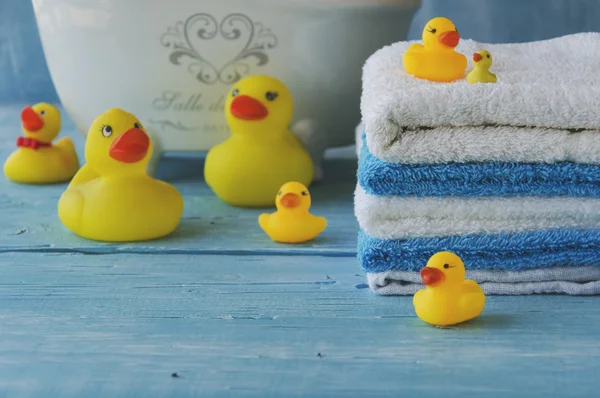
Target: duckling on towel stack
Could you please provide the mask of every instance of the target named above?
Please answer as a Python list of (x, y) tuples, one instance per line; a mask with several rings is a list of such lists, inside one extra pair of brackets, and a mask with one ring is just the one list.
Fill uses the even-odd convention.
[(358, 143), (360, 154), (355, 210), (361, 228), (358, 247), (359, 259), (367, 275), (370, 287), (380, 294), (412, 294), (421, 288), (418, 272), (433, 253), (450, 250), (462, 257), (467, 269), (467, 277), (480, 283), (486, 294), (531, 294), (535, 293), (600, 294), (600, 87), (592, 60), (600, 59), (600, 33), (585, 33), (532, 43), (489, 45), (463, 39), (456, 50), (467, 55), (483, 48), (494, 54), (494, 64), (499, 83), (471, 85), (464, 79), (449, 83), (436, 83), (414, 78), (403, 69), (402, 55), (411, 43), (403, 41), (379, 50), (366, 63), (363, 76), (362, 113), (364, 138)]

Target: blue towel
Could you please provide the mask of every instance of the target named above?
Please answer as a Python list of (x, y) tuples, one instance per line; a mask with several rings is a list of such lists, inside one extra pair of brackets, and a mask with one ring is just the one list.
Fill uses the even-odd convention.
[(557, 266), (582, 266), (589, 265), (600, 266), (600, 230), (560, 229), (512, 234), (484, 235), (469, 235), (433, 238), (418, 238), (402, 240), (383, 240), (370, 237), (361, 230), (358, 241), (358, 258), (366, 272), (381, 272), (390, 270), (417, 271), (424, 267), (431, 256), (440, 251), (451, 251), (457, 253), (463, 260), (468, 270), (521, 270)]
[(576, 197), (600, 197), (600, 166), (587, 164), (565, 162), (550, 164), (532, 164), (501, 162), (477, 163), (459, 163), (420, 165), (412, 165), (388, 163), (377, 158), (370, 153), (364, 144), (359, 159), (358, 179), (359, 183), (367, 193), (382, 196), (408, 196), (413, 195), (418, 197), (439, 196), (514, 196), (518, 195), (537, 196), (561, 196), (566, 195)]

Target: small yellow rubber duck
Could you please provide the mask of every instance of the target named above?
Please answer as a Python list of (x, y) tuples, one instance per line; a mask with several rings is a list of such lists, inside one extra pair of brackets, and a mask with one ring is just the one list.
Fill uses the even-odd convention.
[(432, 256), (428, 262), (426, 267), (421, 270), (421, 277), (426, 289), (420, 290), (414, 295), (413, 302), (417, 316), (427, 323), (438, 326), (447, 326), (467, 321), (480, 315), (484, 309), (485, 301), (485, 296), (480, 286), (474, 281), (465, 279), (466, 272), (463, 262), (456, 254), (449, 252), (441, 252)]
[(489, 52), (484, 50), (481, 50), (473, 54), (474, 68), (467, 76), (467, 80), (469, 84), (480, 83), (496, 83), (497, 79), (496, 75), (490, 72), (489, 69), (491, 67), (493, 60), (492, 56)]
[(313, 176), (313, 165), (311, 157), (299, 141), (288, 129), (293, 113), (293, 102), (291, 94), (288, 89), (281, 81), (269, 76), (249, 76), (236, 83), (226, 98), (225, 114), (233, 136), (210, 150), (205, 161), (205, 179), (216, 195), (229, 204), (242, 207), (266, 207), (272, 205), (272, 201), (280, 186), (288, 181), (298, 181), (306, 185), (311, 183)]
[(277, 242), (288, 243), (302, 243), (313, 239), (324, 231), (327, 225), (327, 220), (323, 217), (318, 217), (309, 213), (311, 202), (310, 194), (306, 186), (298, 182), (288, 182), (281, 187), (276, 197), (275, 202), (277, 210), (274, 214), (262, 214), (259, 218), (259, 224), (269, 237)]
[(79, 167), (79, 161), (72, 140), (65, 137), (53, 144), (52, 142), (60, 132), (61, 124), (61, 118), (59, 110), (53, 106), (43, 102), (30, 107), (25, 107), (21, 114), (22, 128), (24, 136), (17, 139), (17, 145), (18, 149), (9, 156), (4, 165), (4, 172), (7, 178), (18, 183), (40, 184), (57, 183), (70, 180), (75, 174)]
[(113, 108), (102, 114), (93, 121), (87, 135), (85, 153), (87, 162), (74, 177), (67, 189), (62, 195), (58, 204), (58, 215), (63, 224), (77, 235), (94, 240), (114, 242), (149, 240), (170, 234), (179, 223), (183, 209), (183, 199), (177, 189), (166, 183), (147, 176), (146, 168), (152, 153), (152, 144), (143, 126), (135, 116), (120, 109)]
[(418, 78), (424, 79), (437, 82), (450, 82), (463, 78), (467, 65), (467, 60), (465, 56), (455, 51), (460, 40), (460, 36), (455, 26), (448, 18), (438, 17), (429, 21), (424, 28), (422, 35), (423, 44), (412, 44), (406, 51), (403, 56), (404, 65), (406, 72)]

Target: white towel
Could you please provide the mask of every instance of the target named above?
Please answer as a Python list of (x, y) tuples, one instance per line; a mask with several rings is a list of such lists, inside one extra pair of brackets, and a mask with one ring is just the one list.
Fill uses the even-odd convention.
[(425, 198), (373, 196), (367, 193), (358, 185), (355, 192), (355, 213), (361, 228), (371, 237), (382, 239), (401, 239), (450, 236), (454, 235), (515, 233), (549, 229), (565, 228), (598, 229), (600, 225), (600, 198), (552, 197), (430, 197)]
[[(491, 271), (475, 270), (467, 270), (466, 278), (478, 282), (486, 294), (493, 295), (561, 294), (582, 295), (591, 295), (600, 294), (600, 267), (590, 266), (583, 267), (566, 267), (540, 268), (531, 270), (517, 271), (495, 270)], [(369, 287), (376, 293), (383, 295), (411, 295), (424, 287), (421, 283), (419, 272), (399, 271), (388, 271), (379, 273), (367, 273)]]
[[(409, 155), (409, 162), (419, 162), (427, 157), (427, 150), (415, 151), (407, 146), (424, 146), (412, 137), (424, 127), (441, 128), (430, 132), (434, 136), (438, 130), (445, 131), (432, 149), (439, 156), (444, 156), (445, 144), (450, 145), (449, 153), (462, 153), (463, 161), (484, 160), (483, 156), (515, 156), (521, 161), (528, 161), (527, 152), (543, 152), (530, 154), (532, 161), (582, 160), (597, 159), (597, 153), (588, 147), (598, 147), (599, 139), (593, 135), (600, 131), (600, 84), (597, 71), (600, 54), (600, 33), (582, 33), (544, 41), (514, 44), (483, 44), (470, 40), (461, 40), (457, 50), (471, 59), (475, 50), (486, 49), (492, 53), (494, 60), (491, 70), (498, 76), (498, 83), (470, 85), (463, 79), (450, 83), (437, 83), (415, 78), (405, 72), (402, 59), (403, 53), (413, 42), (399, 42), (378, 51), (369, 58), (364, 67), (361, 106), (362, 117), (367, 134), (367, 145), (374, 155), (386, 161), (396, 161)], [(495, 134), (508, 136), (495, 138), (493, 145), (500, 144), (496, 149), (486, 141)], [(483, 129), (485, 137), (472, 141), (472, 136), (482, 134), (482, 127), (491, 126)], [(514, 138), (525, 133), (528, 138), (523, 141)], [(500, 138), (508, 138), (508, 143), (503, 145)], [(552, 143), (560, 146), (552, 151)]]
[[(600, 164), (600, 130), (586, 130), (576, 133), (567, 130), (543, 128), (522, 128), (509, 126), (483, 127), (462, 127), (443, 126), (429, 129), (404, 130), (393, 144), (381, 149), (376, 136), (370, 142), (375, 151), (379, 151), (382, 159), (392, 163), (415, 164), (458, 163), (495, 161), (504, 162), (551, 163), (568, 161), (577, 163)], [(362, 122), (356, 129), (357, 153), (363, 144), (362, 135), (366, 131)]]

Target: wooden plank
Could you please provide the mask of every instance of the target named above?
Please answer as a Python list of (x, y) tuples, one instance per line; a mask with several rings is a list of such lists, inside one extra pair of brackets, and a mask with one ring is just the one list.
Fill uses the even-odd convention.
[(377, 297), (364, 288), (364, 280), (355, 261), (347, 258), (269, 256), (109, 255), (6, 253), (0, 255), (0, 397), (56, 396), (65, 397), (233, 396), (256, 397), (360, 397), (390, 396), (499, 397), (527, 396), (532, 397), (591, 397), (600, 387), (597, 371), (600, 358), (600, 309), (594, 297), (490, 297), (483, 317), (455, 329), (440, 329), (427, 326), (415, 317), (410, 297)]
[[(356, 235), (358, 228), (352, 209), (352, 195), (355, 184), (356, 159), (350, 158), (325, 162), (326, 179), (311, 188), (313, 199), (312, 212), (317, 215), (326, 215), (329, 221), (329, 227), (317, 240), (303, 245), (283, 245), (274, 243), (261, 231), (256, 218), (263, 212), (272, 210), (252, 210), (229, 207), (218, 199), (203, 181), (203, 161), (201, 155), (189, 156), (166, 157), (161, 163), (157, 176), (174, 184), (185, 196), (185, 209), (181, 224), (177, 231), (169, 237), (156, 241), (131, 244), (108, 244), (89, 241), (73, 235), (58, 221), (56, 204), (66, 185), (33, 186), (14, 184), (4, 178), (0, 180), (0, 213), (4, 216), (0, 228), (0, 252), (15, 251), (29, 251), (107, 253), (127, 252), (132, 253), (166, 252), (175, 253), (214, 253), (227, 252), (234, 253), (277, 254), (286, 253), (312, 255), (354, 256), (356, 252)], [(5, 159), (15, 148), (14, 142), (20, 131), (19, 106), (0, 107), (0, 158)], [(84, 140), (68, 117), (64, 117), (62, 135), (74, 137), (82, 162)]]

